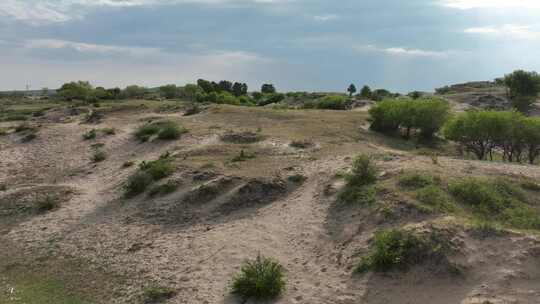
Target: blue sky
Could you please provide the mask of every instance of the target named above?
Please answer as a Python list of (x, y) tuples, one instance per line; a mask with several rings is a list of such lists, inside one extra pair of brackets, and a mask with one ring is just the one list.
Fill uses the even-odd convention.
[(517, 69), (540, 70), (540, 0), (327, 0), (0, 0), (0, 90), (23, 89), (29, 83), (34, 90), (44, 87), (55, 88), (70, 80), (89, 80), (94, 84), (108, 87), (135, 84), (154, 86), (167, 83), (186, 84), (200, 78), (214, 80), (227, 79), (247, 82), (252, 90), (267, 82), (274, 83), (279, 90), (344, 91), (351, 81), (358, 86), (367, 84), (375, 88), (386, 88), (394, 91), (431, 90), (442, 85), (474, 80), (489, 80)]

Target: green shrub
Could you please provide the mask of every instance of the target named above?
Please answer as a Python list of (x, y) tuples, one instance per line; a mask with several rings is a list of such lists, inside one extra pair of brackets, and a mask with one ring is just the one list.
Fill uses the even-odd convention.
[(503, 232), (497, 225), (492, 222), (487, 221), (483, 220), (479, 220), (474, 222), (470, 230), (473, 235), (479, 238), (484, 238), (502, 235), (504, 233)]
[(282, 294), (285, 288), (284, 269), (276, 260), (258, 255), (256, 259), (245, 261), (241, 268), (240, 272), (233, 277), (231, 288), (233, 293), (245, 299), (263, 300), (276, 298)]
[(140, 171), (130, 176), (127, 182), (124, 187), (125, 196), (129, 198), (129, 197), (133, 197), (144, 192), (153, 181), (152, 175), (144, 171)]
[(96, 163), (104, 161), (107, 157), (107, 155), (105, 151), (101, 150), (96, 150), (95, 152), (94, 150), (91, 160), (95, 163)]
[(366, 185), (361, 185), (359, 186), (347, 186), (339, 192), (338, 197), (338, 201), (349, 204), (354, 204), (365, 205), (375, 203), (376, 199), (376, 191), (375, 187)]
[(182, 134), (187, 132), (187, 130), (183, 128), (173, 121), (159, 121), (157, 122), (149, 123), (138, 128), (134, 135), (138, 139), (143, 142), (147, 141), (153, 136), (157, 135), (158, 138), (164, 140), (172, 140), (180, 138)]
[(151, 123), (142, 126), (137, 129), (134, 135), (138, 139), (143, 142), (148, 141), (151, 137), (152, 136), (157, 134), (160, 132), (160, 128), (157, 124), (153, 124)]
[(486, 180), (482, 180), (475, 178), (464, 178), (450, 183), (449, 188), (450, 193), (460, 202), (472, 207), (476, 210), (484, 214), (491, 214), (499, 212), (503, 210), (506, 203), (504, 197), (496, 191), (495, 187)]
[(42, 213), (56, 209), (60, 206), (60, 202), (58, 198), (53, 196), (48, 195), (43, 199), (38, 200), (35, 202), (35, 206), (38, 212)]
[(347, 99), (345, 96), (335, 95), (329, 95), (324, 97), (316, 103), (316, 108), (320, 109), (339, 110), (346, 110), (348, 106), (347, 103)]
[(167, 122), (162, 125), (160, 130), (158, 134), (158, 138), (164, 140), (174, 140), (180, 138), (180, 136), (186, 132), (186, 130), (180, 127), (177, 123), (171, 122)]
[(172, 159), (168, 157), (164, 157), (157, 160), (148, 162), (144, 161), (139, 165), (140, 170), (145, 172), (149, 174), (154, 180), (158, 180), (164, 178), (173, 174), (176, 168), (174, 164)]
[(452, 203), (450, 198), (445, 191), (441, 190), (438, 186), (433, 185), (429, 185), (422, 188), (417, 191), (416, 196), (417, 200), (439, 211), (447, 212), (451, 212), (455, 210), (455, 206)]
[(442, 258), (443, 256), (441, 252), (446, 245), (442, 243), (436, 235), (432, 235), (429, 237), (417, 235), (413, 232), (401, 229), (393, 229), (381, 231), (376, 233), (370, 247), (370, 253), (362, 259), (361, 263), (357, 266), (356, 271), (362, 273), (368, 271), (385, 272), (395, 270), (406, 270), (411, 266), (425, 262), (429, 259)]
[(348, 186), (359, 186), (368, 185), (376, 182), (378, 170), (370, 156), (363, 154), (356, 157), (353, 161), (351, 172), (345, 176), (346, 181)]
[(159, 185), (155, 186), (150, 189), (149, 194), (151, 196), (162, 195), (166, 195), (175, 192), (178, 188), (179, 186), (177, 182), (173, 181), (167, 181), (169, 182)]
[(165, 301), (175, 296), (176, 295), (176, 291), (174, 289), (167, 287), (155, 285), (151, 285), (144, 288), (143, 293), (144, 302), (147, 304), (156, 303), (160, 303)]
[(433, 176), (420, 172), (409, 172), (399, 177), (398, 183), (401, 187), (408, 188), (417, 189), (425, 187), (431, 185), (435, 184), (435, 179)]
[(94, 129), (93, 129), (89, 131), (84, 133), (82, 137), (83, 137), (84, 140), (88, 140), (95, 139), (97, 135), (97, 131)]

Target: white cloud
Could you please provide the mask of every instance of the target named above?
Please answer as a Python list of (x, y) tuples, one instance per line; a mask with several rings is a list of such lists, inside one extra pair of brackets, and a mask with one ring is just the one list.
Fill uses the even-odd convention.
[(238, 3), (267, 4), (291, 2), (296, 0), (0, 0), (0, 15), (7, 16), (16, 20), (23, 21), (32, 25), (39, 25), (49, 23), (59, 23), (81, 18), (85, 15), (87, 9), (99, 7), (127, 7), (168, 5), (172, 5), (192, 3), (197, 3), (209, 5), (218, 5)]
[(441, 4), (447, 7), (465, 10), (469, 9), (484, 8), (517, 8), (536, 9), (540, 8), (540, 0), (441, 0)]
[(326, 15), (319, 15), (313, 16), (313, 19), (316, 21), (321, 22), (325, 22), (339, 19), (340, 18), (338, 15), (332, 14), (328, 14)]
[(51, 49), (55, 50), (62, 49), (68, 49), (83, 53), (98, 53), (103, 54), (118, 53), (136, 55), (146, 55), (157, 54), (162, 51), (158, 48), (140, 47), (122, 46), (110, 45), (94, 44), (52, 39), (37, 39), (35, 40), (29, 40), (23, 45), (27, 48), (32, 49)]
[(488, 27), (476, 27), (465, 29), (464, 32), (470, 34), (484, 35), (487, 36), (508, 38), (512, 39), (531, 40), (535, 40), (540, 39), (540, 32), (535, 30), (529, 26), (524, 26), (507, 24), (502, 26), (494, 27), (486, 26)]
[(392, 47), (384, 48), (373, 45), (357, 45), (352, 47), (353, 49), (360, 52), (375, 52), (382, 53), (388, 55), (394, 56), (411, 57), (422, 57), (439, 58), (443, 58), (448, 57), (451, 52), (449, 51), (439, 51), (425, 50), (412, 48), (396, 47)]

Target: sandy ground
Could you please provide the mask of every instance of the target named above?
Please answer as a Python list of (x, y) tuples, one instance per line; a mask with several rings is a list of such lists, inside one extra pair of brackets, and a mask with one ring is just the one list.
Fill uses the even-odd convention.
[[(288, 291), (274, 303), (396, 303), (465, 304), (540, 303), (540, 242), (536, 236), (517, 233), (495, 239), (475, 240), (460, 229), (454, 233), (462, 245), (461, 253), (454, 258), (465, 265), (465, 275), (460, 277), (430, 272), (420, 267), (405, 274), (355, 276), (352, 270), (376, 229), (393, 225), (379, 221), (368, 211), (361, 208), (343, 210), (335, 204), (335, 198), (324, 194), (324, 189), (336, 182), (335, 173), (347, 167), (355, 153), (347, 150), (339, 154), (320, 155), (315, 159), (291, 157), (296, 170), (307, 177), (306, 182), (283, 193), (270, 202), (219, 216), (198, 210), (193, 220), (176, 219), (171, 211), (182, 207), (180, 198), (199, 184), (189, 181), (177, 193), (161, 198), (149, 198), (144, 195), (128, 201), (121, 199), (121, 185), (136, 168), (123, 169), (122, 164), (128, 160), (138, 161), (155, 159), (167, 150), (184, 152), (213, 146), (219, 141), (215, 135), (188, 134), (177, 142), (140, 144), (132, 138), (132, 131), (150, 114), (129, 112), (111, 115), (98, 125), (81, 124), (77, 121), (66, 123), (43, 123), (36, 141), (21, 144), (15, 134), (0, 139), (0, 183), (9, 187), (1, 196), (46, 184), (71, 188), (77, 193), (57, 210), (27, 219), (11, 226), (2, 238), (18, 244), (28, 253), (48, 251), (54, 256), (83, 258), (91, 264), (130, 278), (118, 293), (102, 303), (137, 303), (143, 286), (151, 281), (172, 287), (178, 292), (168, 303), (242, 303), (229, 295), (228, 284), (243, 260), (261, 253), (278, 259), (287, 269)], [(450, 171), (457, 176), (478, 175), (511, 175), (540, 179), (540, 167), (471, 161), (439, 157), (437, 166), (428, 158), (374, 144), (367, 144), (365, 150), (396, 154), (393, 160), (379, 163), (386, 174), (405, 169), (425, 169), (441, 173)], [(114, 127), (117, 135), (100, 137), (92, 142), (82, 141), (81, 133), (95, 128)], [(102, 142), (109, 156), (102, 164), (90, 163), (91, 143)], [(440, 218), (411, 216), (400, 223), (423, 225), (444, 221)], [(217, 198), (199, 208), (211, 208), (226, 198)], [(168, 114), (168, 118), (183, 119), (179, 114)], [(243, 180), (234, 186), (245, 185)], [(223, 171), (219, 176), (229, 175)], [(198, 120), (205, 119), (203, 113)]]

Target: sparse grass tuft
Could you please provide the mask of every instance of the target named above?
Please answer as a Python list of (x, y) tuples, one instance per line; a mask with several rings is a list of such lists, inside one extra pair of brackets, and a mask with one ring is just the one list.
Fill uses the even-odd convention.
[(239, 273), (234, 276), (231, 286), (233, 295), (235, 294), (245, 299), (263, 300), (276, 298), (282, 294), (285, 289), (284, 269), (276, 260), (258, 255), (255, 260), (249, 260), (244, 262)]
[(398, 183), (400, 186), (404, 188), (417, 189), (436, 184), (436, 178), (430, 175), (420, 172), (408, 172), (401, 176), (400, 177)]
[(94, 151), (92, 156), (91, 158), (92, 162), (96, 163), (104, 161), (107, 157), (107, 153), (103, 150), (99, 149)]
[(246, 152), (243, 150), (241, 150), (239, 154), (231, 159), (231, 162), (241, 162), (246, 161), (250, 159), (252, 159), (256, 157), (255, 153)]
[(159, 195), (161, 196), (169, 194), (175, 192), (178, 188), (179, 186), (177, 182), (173, 181), (167, 181), (169, 182), (159, 185), (157, 185), (151, 188), (148, 194), (150, 196), (154, 196)]
[(289, 145), (290, 147), (298, 149), (307, 149), (313, 146), (314, 145), (313, 142), (312, 142), (308, 140), (293, 140)]
[(374, 186), (370, 186), (366, 185), (367, 186), (347, 186), (339, 192), (338, 197), (338, 201), (349, 204), (355, 204), (364, 205), (371, 204), (375, 203), (376, 199), (376, 191)]
[(133, 197), (144, 192), (153, 181), (152, 176), (148, 172), (140, 171), (130, 176), (127, 182), (124, 187), (125, 195), (127, 198)]
[(173, 174), (176, 169), (171, 158), (169, 157), (164, 157), (157, 160), (148, 162), (144, 161), (139, 165), (140, 170), (148, 173), (155, 180), (162, 179)]
[(456, 208), (448, 194), (439, 187), (434, 185), (430, 185), (420, 189), (416, 193), (416, 197), (420, 202), (425, 204), (437, 211), (446, 212), (453, 212)]
[(498, 236), (502, 235), (505, 232), (500, 228), (495, 224), (495, 223), (487, 221), (482, 220), (478, 220), (473, 223), (471, 228), (470, 230), (472, 234), (473, 235), (479, 238), (486, 238)]
[(357, 267), (355, 271), (361, 273), (369, 271), (384, 272), (395, 270), (405, 270), (414, 265), (420, 264), (431, 259), (439, 259), (443, 257), (442, 250), (445, 246), (441, 240), (434, 234), (428, 237), (419, 235), (411, 231), (400, 229), (394, 229), (390, 230), (384, 230), (376, 233), (370, 247), (370, 251), (369, 255), (363, 258), (361, 262)]
[(221, 140), (225, 142), (237, 144), (248, 144), (255, 143), (261, 141), (264, 137), (260, 134), (259, 133), (246, 131), (247, 132), (238, 132), (240, 133), (230, 132), (225, 134), (221, 136)]
[(60, 206), (60, 202), (58, 198), (50, 195), (49, 195), (42, 199), (38, 200), (35, 202), (35, 206), (38, 212), (41, 213), (47, 212), (56, 209)]
[(371, 157), (367, 155), (363, 154), (356, 157), (353, 162), (351, 172), (347, 175), (345, 177), (348, 186), (362, 186), (372, 184), (376, 182), (378, 170), (375, 165)]
[(176, 295), (176, 291), (174, 289), (167, 287), (156, 285), (152, 285), (145, 288), (144, 288), (143, 292), (144, 304), (160, 303), (172, 298)]
[(82, 136), (84, 140), (90, 140), (95, 139), (97, 135), (97, 131), (94, 129), (91, 130), (83, 134)]
[(145, 142), (151, 139), (152, 137), (157, 135), (158, 138), (164, 140), (174, 140), (180, 138), (181, 135), (187, 132), (187, 130), (183, 128), (177, 123), (173, 121), (159, 121), (157, 122), (149, 123), (138, 128), (135, 133), (135, 137), (141, 141)]

